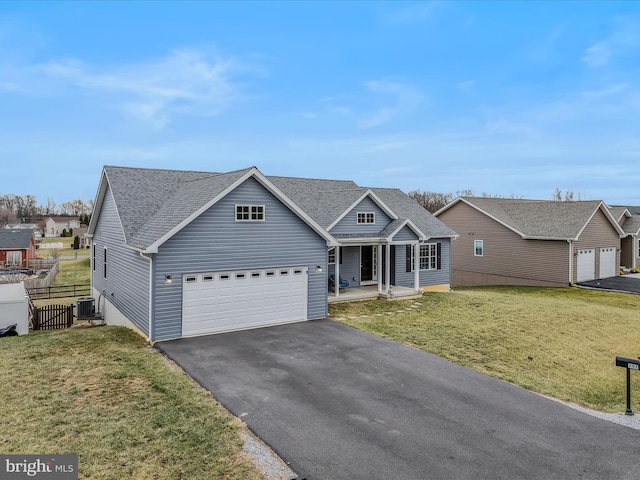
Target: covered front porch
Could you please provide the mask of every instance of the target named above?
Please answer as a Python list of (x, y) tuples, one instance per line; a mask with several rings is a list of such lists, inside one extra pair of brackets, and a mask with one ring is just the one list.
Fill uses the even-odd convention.
[(397, 286), (390, 286), (389, 294), (384, 292), (387, 292), (386, 286), (383, 286), (383, 292), (379, 293), (377, 285), (364, 286), (340, 289), (338, 297), (334, 291), (329, 291), (328, 303), (332, 303), (347, 302), (374, 299), (385, 299), (389, 300), (398, 299), (406, 299), (419, 298), (423, 293), (421, 290), (417, 291), (412, 288)]
[(418, 241), (407, 241), (391, 242), (386, 239), (372, 239), (368, 241), (364, 239), (342, 239), (342, 246), (329, 249), (329, 302), (348, 301), (375, 298), (393, 298), (417, 296), (421, 294), (419, 279), (419, 256), (414, 253), (419, 246)]

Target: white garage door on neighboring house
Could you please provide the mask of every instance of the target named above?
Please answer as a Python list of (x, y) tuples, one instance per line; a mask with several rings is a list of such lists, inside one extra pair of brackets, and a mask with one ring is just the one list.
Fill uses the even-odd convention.
[(599, 278), (606, 278), (615, 276), (617, 268), (616, 261), (616, 247), (609, 247), (607, 248), (601, 248), (600, 251)]
[(577, 256), (577, 266), (576, 281), (579, 282), (591, 280), (595, 279), (595, 249), (579, 249)]
[(183, 297), (182, 336), (189, 336), (259, 327), (305, 320), (307, 319), (308, 266), (263, 269), (184, 274), (183, 279)]

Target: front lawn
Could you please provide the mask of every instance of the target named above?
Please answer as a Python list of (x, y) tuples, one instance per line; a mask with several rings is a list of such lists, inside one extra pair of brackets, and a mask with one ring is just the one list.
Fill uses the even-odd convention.
[(79, 477), (95, 479), (131, 478), (138, 479), (262, 479), (254, 467), (241, 453), (242, 443), (239, 437), (239, 422), (231, 416), (206, 392), (176, 369), (170, 368), (161, 355), (148, 347), (142, 338), (127, 329), (118, 326), (30, 333), (28, 336), (0, 338), (0, 397), (2, 401), (2, 428), (0, 432), (0, 451), (5, 454), (53, 454), (70, 453), (79, 455)]
[[(430, 352), (454, 362), (534, 391), (603, 411), (625, 412), (625, 370), (615, 366), (615, 355), (637, 358), (640, 353), (640, 296), (636, 295), (567, 288), (503, 287), (478, 288), (457, 289), (452, 293), (425, 293), (419, 301), (374, 301), (334, 304), (329, 307), (332, 317), (354, 327)], [(640, 411), (640, 374), (632, 374), (632, 408)]]

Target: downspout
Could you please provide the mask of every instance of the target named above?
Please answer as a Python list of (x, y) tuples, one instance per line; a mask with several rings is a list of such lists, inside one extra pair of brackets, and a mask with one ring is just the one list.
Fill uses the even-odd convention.
[(146, 255), (142, 252), (140, 252), (140, 256), (145, 259), (149, 261), (149, 278), (148, 282), (149, 286), (148, 299), (148, 336), (147, 340), (150, 344), (153, 342), (152, 333), (152, 308), (153, 276), (153, 261), (152, 257)]
[(570, 286), (573, 282), (573, 253), (573, 241), (571, 240), (567, 240), (569, 244), (569, 284)]

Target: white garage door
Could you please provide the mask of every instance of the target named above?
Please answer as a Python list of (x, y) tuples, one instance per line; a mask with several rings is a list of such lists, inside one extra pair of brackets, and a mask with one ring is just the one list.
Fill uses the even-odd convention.
[(595, 249), (579, 249), (577, 257), (577, 282), (592, 280), (595, 278)]
[(610, 247), (608, 248), (601, 248), (600, 253), (599, 278), (605, 278), (612, 277), (616, 275), (616, 247)]
[(296, 267), (186, 274), (183, 277), (183, 307), (182, 336), (189, 336), (252, 328), (305, 320), (307, 316), (308, 266)]

